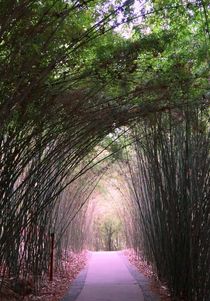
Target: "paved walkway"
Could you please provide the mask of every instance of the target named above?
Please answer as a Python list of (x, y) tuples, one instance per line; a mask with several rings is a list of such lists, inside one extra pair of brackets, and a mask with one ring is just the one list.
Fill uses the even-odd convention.
[(142, 301), (144, 300), (142, 291), (135, 280), (130, 273), (121, 258), (117, 252), (94, 252), (90, 260), (87, 276), (84, 287), (81, 292), (75, 301)]
[[(131, 301), (145, 301), (143, 293), (138, 283), (129, 271), (127, 266), (118, 252), (91, 252), (91, 257), (89, 263), (85, 281), (83, 284), (83, 288), (78, 291), (78, 287), (81, 286), (81, 281), (73, 286), (71, 290), (71, 287), (69, 293), (63, 300), (64, 301)], [(76, 294), (72, 294), (75, 290)]]

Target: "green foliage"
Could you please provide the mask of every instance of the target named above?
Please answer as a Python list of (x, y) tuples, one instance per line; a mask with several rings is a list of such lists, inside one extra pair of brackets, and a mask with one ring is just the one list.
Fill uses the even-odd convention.
[(119, 250), (123, 247), (124, 247), (123, 243), (125, 243), (122, 241), (123, 233), (122, 235), (123, 229), (122, 224), (119, 218), (118, 219), (116, 215), (106, 215), (101, 218), (95, 220), (92, 231), (93, 231), (94, 235), (94, 239), (93, 239), (91, 247), (97, 251), (100, 250), (111, 251), (115, 250)]
[[(27, 227), (35, 229), (34, 220), (40, 223), (45, 216), (45, 209), (55, 202), (63, 189), (84, 173), (91, 166), (89, 162), (94, 163), (94, 150), (105, 146), (109, 154), (113, 151), (114, 159), (124, 159), (121, 149), (128, 141), (126, 136), (117, 141), (115, 136), (118, 128), (128, 128), (140, 120), (147, 119), (147, 124), (154, 124), (159, 114), (168, 111), (178, 113), (186, 108), (192, 111), (197, 108), (204, 110), (209, 103), (208, 93), (209, 89), (209, 32), (208, 1), (155, 0), (139, 9), (140, 19), (136, 15), (134, 1), (107, 1), (23, 0), (0, 0), (0, 181), (0, 267), (9, 264), (9, 270), (15, 253), (16, 263), (22, 257), (16, 252), (20, 249), (21, 234)], [(133, 28), (129, 37), (124, 38), (122, 33), (115, 29), (123, 22), (128, 29)], [(36, 272), (46, 272), (47, 266), (46, 260), (42, 271), (41, 264)], [(201, 130), (207, 127), (200, 122)], [(164, 121), (164, 126), (168, 127), (168, 122)], [(43, 250), (38, 250), (40, 257)], [(80, 162), (85, 162), (81, 168)]]
[(210, 284), (208, 274), (210, 258), (209, 256), (210, 244), (206, 238), (209, 225), (209, 211), (208, 202), (210, 177), (209, 172), (210, 163), (209, 158), (209, 143), (208, 110), (200, 109), (192, 110), (173, 110), (168, 114), (159, 114), (156, 119), (145, 124), (139, 123), (133, 133), (136, 138), (134, 145), (134, 154), (128, 160), (128, 166), (130, 189), (130, 195), (132, 202), (130, 206), (133, 213), (133, 240), (132, 245), (138, 250), (143, 251), (144, 255), (151, 263), (159, 278), (167, 284), (171, 292), (172, 297), (189, 301), (197, 300), (202, 301), (208, 301)]

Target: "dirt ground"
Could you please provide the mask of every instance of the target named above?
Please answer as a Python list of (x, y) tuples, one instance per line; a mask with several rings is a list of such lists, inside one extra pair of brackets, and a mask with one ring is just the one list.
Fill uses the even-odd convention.
[(133, 265), (142, 273), (147, 277), (151, 279), (151, 289), (155, 292), (160, 295), (160, 300), (163, 301), (172, 301), (169, 291), (165, 285), (161, 283), (160, 282), (155, 274), (152, 269), (152, 266), (147, 263), (140, 254), (138, 256), (133, 249), (128, 249), (124, 251), (124, 255), (126, 255), (132, 265)]
[[(21, 296), (13, 291), (9, 286), (10, 285), (4, 287), (0, 295), (0, 301), (59, 301), (63, 298), (67, 291), (71, 283), (76, 277), (81, 270), (85, 265), (87, 261), (87, 251), (82, 252), (77, 254), (70, 251), (67, 258), (62, 262), (62, 267), (56, 271), (54, 273), (53, 281), (49, 281), (49, 277), (47, 276), (43, 278), (40, 285), (39, 290), (29, 295), (25, 296)], [(33, 287), (32, 280), (31, 282), (31, 287)]]

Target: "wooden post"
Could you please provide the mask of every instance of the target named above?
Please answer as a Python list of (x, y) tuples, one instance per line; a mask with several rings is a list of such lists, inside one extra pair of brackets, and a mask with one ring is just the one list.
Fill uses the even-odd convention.
[(54, 255), (54, 240), (55, 236), (54, 233), (51, 233), (51, 247), (50, 262), (50, 275), (49, 280), (52, 281), (53, 281), (53, 271)]

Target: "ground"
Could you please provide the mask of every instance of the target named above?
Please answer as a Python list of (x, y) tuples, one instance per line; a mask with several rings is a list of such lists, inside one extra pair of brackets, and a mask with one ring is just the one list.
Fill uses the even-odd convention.
[(61, 300), (65, 294), (69, 287), (71, 283), (76, 277), (80, 271), (85, 265), (87, 260), (86, 251), (80, 252), (82, 253), (77, 253), (69, 252), (68, 256), (65, 261), (63, 260), (62, 264), (62, 268), (58, 269), (54, 273), (53, 281), (49, 281), (49, 277), (47, 276), (43, 279), (40, 285), (40, 289), (29, 296), (21, 297), (9, 288), (5, 287), (2, 294), (0, 294), (0, 301), (57, 301)]
[(54, 278), (52, 282), (47, 279), (42, 283), (42, 285), (41, 290), (36, 294), (38, 295), (31, 295), (28, 299), (28, 301), (57, 301), (62, 299), (69, 287), (71, 283), (76, 277), (80, 271), (82, 269), (83, 269), (86, 263), (87, 259), (86, 255), (86, 251), (77, 254), (71, 252), (69, 255), (68, 260), (66, 260), (65, 265), (65, 269), (61, 270), (59, 270), (55, 273)]
[[(5, 288), (4, 292), (4, 296), (0, 294), (0, 301), (14, 301), (18, 300), (29, 301), (60, 301), (66, 294), (72, 282), (87, 263), (88, 259), (87, 251), (83, 251), (83, 252), (76, 254), (72, 252), (69, 252), (68, 256), (62, 263), (62, 269), (58, 269), (54, 272), (54, 276), (53, 281), (49, 281), (49, 277), (45, 277), (42, 282), (38, 291), (24, 298), (20, 297), (9, 289), (10, 288)], [(122, 252), (128, 258), (130, 263), (134, 266), (149, 279), (151, 280), (151, 290), (161, 296), (160, 301), (171, 301), (170, 295), (168, 290), (166, 286), (160, 283), (157, 278), (151, 267), (143, 258), (139, 253), (137, 257), (137, 255), (133, 249), (129, 249)], [(99, 270), (103, 272), (101, 280), (104, 283), (104, 277), (106, 273), (108, 274), (110, 270), (110, 264), (104, 264), (102, 269)], [(97, 256), (96, 264), (101, 264), (101, 258)], [(116, 275), (122, 274), (122, 270), (119, 274), (116, 268), (116, 272), (113, 277), (116, 281)], [(119, 262), (119, 256), (116, 257), (111, 265), (113, 267), (117, 258)], [(104, 256), (102, 251), (101, 255), (99, 256)], [(100, 280), (97, 275), (97, 281)], [(105, 255), (107, 252), (104, 252)]]
[(137, 255), (135, 251), (131, 249), (128, 249), (124, 251), (124, 255), (128, 258), (130, 263), (135, 266), (138, 270), (151, 280), (151, 290), (152, 290), (158, 294), (160, 295), (160, 300), (163, 301), (170, 301), (172, 300), (170, 296), (169, 289), (168, 291), (167, 286), (159, 281), (150, 264), (144, 260), (143, 256), (140, 254)]

